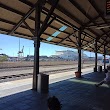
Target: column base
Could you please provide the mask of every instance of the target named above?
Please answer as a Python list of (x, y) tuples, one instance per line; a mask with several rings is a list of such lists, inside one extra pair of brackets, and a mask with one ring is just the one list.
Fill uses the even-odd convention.
[(81, 75), (82, 72), (80, 72), (76, 71), (75, 74), (76, 78), (82, 78)]
[(94, 68), (94, 72), (97, 72), (97, 68), (95, 66)]

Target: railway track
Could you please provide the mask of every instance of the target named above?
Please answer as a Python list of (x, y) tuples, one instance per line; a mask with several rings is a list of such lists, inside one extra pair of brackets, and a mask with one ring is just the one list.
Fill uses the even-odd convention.
[[(15, 75), (3, 76), (0, 77), (0, 83), (3, 82), (11, 81), (19, 79), (30, 78), (33, 76), (33, 73), (27, 73), (23, 74), (19, 74)], [(42, 74), (47, 74), (48, 75), (57, 73), (70, 71), (78, 68), (76, 67), (72, 67), (74, 68), (69, 68), (56, 70), (54, 70), (39, 72)], [(82, 68), (92, 67), (95, 65), (90, 65), (89, 66), (85, 66)]]
[[(27, 67), (17, 67), (5, 68), (0, 68), (0, 72), (9, 71), (14, 71), (17, 70), (15, 71), (19, 70), (18, 71), (22, 70), (26, 69), (24, 70), (33, 69), (33, 66), (29, 66)], [(45, 65), (43, 66), (39, 66), (44, 68), (51, 67), (58, 67), (59, 65), (53, 65), (47, 66), (49, 65)], [(60, 65), (60, 66), (66, 66), (67, 65), (68, 66), (70, 64), (64, 64)], [(73, 65), (78, 65), (76, 64), (75, 64)]]

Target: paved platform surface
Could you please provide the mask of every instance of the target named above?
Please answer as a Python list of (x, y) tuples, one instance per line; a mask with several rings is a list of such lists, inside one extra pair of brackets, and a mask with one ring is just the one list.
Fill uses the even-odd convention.
[[(0, 83), (0, 97), (4, 97), (10, 95), (20, 92), (26, 91), (27, 90), (32, 89), (32, 78), (26, 78), (28, 79), (24, 79), (12, 81)], [(60, 81), (68, 79), (75, 77), (75, 76), (74, 72), (76, 71), (69, 71), (65, 72), (62, 72), (54, 74), (49, 75), (49, 84), (50, 84)], [(82, 69), (84, 75), (85, 74), (86, 74), (94, 69), (90, 68), (85, 68), (87, 69)]]
[(50, 94), (57, 96), (60, 100), (62, 102), (63, 106), (62, 110), (110, 110), (110, 90), (109, 86), (105, 85), (105, 84), (98, 88), (97, 88), (93, 85), (95, 84), (103, 79), (105, 75), (102, 73), (92, 73), (84, 75), (82, 79), (73, 78), (71, 79), (54, 84), (50, 85)]
[[(110, 110), (110, 88), (106, 85), (105, 84), (98, 88), (97, 88), (93, 85), (98, 82), (104, 78), (105, 77), (104, 73), (90, 73), (88, 74), (84, 74), (82, 79), (73, 78), (67, 79), (59, 82), (53, 83), (50, 84), (49, 94), (40, 94), (30, 89), (11, 95), (5, 96), (0, 98), (0, 110), (47, 110), (47, 98), (54, 95), (57, 97), (58, 97), (62, 104), (62, 110)], [(21, 88), (22, 90), (22, 87)]]

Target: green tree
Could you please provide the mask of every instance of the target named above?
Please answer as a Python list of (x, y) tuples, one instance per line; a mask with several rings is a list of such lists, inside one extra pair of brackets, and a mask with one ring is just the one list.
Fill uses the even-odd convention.
[(0, 62), (7, 61), (8, 59), (9, 58), (5, 55), (1, 56), (0, 57)]

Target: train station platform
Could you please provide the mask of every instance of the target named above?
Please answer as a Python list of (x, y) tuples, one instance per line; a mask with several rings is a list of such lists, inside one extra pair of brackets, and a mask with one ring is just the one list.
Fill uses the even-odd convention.
[[(109, 105), (110, 99), (110, 90), (108, 86), (106, 85), (105, 84), (98, 88), (97, 88), (93, 85), (98, 82), (104, 78), (104, 73), (97, 73), (91, 72), (93, 73), (83, 74), (83, 78), (79, 79), (75, 78), (69, 78), (62, 81), (50, 83), (49, 88), (49, 93), (47, 94), (41, 94), (34, 91), (28, 88), (24, 88), (24, 91), (22, 91), (22, 90), (24, 86), (21, 85), (21, 91), (10, 95), (5, 96), (0, 98), (0, 110), (47, 110), (47, 97), (55, 95), (61, 101), (62, 105), (62, 110), (110, 110), (110, 103)], [(12, 88), (10, 86), (10, 91), (7, 89), (8, 92), (11, 92)], [(6, 91), (7, 90), (3, 91), (6, 92)], [(24, 83), (26, 82), (21, 82)]]

